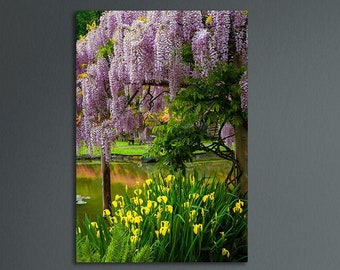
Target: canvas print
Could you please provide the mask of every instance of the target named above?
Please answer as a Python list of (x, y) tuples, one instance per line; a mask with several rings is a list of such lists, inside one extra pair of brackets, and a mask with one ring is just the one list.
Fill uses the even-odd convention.
[(77, 263), (93, 263), (232, 262), (246, 262), (248, 258), (248, 16), (247, 10), (186, 10), (173, 11), (114, 10), (110, 11), (77, 11), (76, 16), (76, 65), (76, 117), (75, 242), (75, 259)]

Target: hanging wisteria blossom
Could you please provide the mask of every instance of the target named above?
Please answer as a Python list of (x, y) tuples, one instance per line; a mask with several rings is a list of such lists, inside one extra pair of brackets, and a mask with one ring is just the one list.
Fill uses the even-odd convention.
[[(97, 26), (91, 28), (85, 36), (76, 41), (76, 74), (77, 78), (76, 97), (76, 113), (77, 121), (76, 136), (77, 148), (83, 142), (91, 149), (96, 145), (102, 149), (106, 162), (110, 162), (110, 147), (121, 134), (128, 134), (143, 133), (144, 128), (150, 128), (145, 126), (143, 113), (150, 112), (156, 113), (164, 110), (166, 106), (165, 97), (169, 96), (171, 101), (178, 91), (185, 86), (185, 80), (190, 77), (205, 78), (220, 62), (231, 63), (237, 59), (240, 65), (247, 66), (248, 60), (248, 28), (247, 13), (242, 11), (104, 11)], [(246, 72), (240, 81), (242, 110), (247, 114), (248, 104), (248, 76)], [(233, 138), (226, 133), (232, 132), (232, 127), (225, 125), (223, 135), (228, 145)], [(189, 58), (183, 58), (183, 47), (189, 48)]]

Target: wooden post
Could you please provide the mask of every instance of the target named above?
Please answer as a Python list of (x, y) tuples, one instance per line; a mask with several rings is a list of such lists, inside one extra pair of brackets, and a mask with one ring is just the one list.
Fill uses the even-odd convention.
[(101, 154), (101, 163), (102, 183), (102, 200), (103, 210), (106, 209), (111, 209), (111, 193), (110, 174), (110, 170), (109, 163), (106, 162), (104, 156), (102, 152)]
[(248, 132), (245, 126), (241, 125), (234, 128), (235, 130), (235, 145), (236, 159), (238, 160), (241, 172), (241, 176), (239, 181), (240, 183), (242, 193), (244, 194), (248, 192)]

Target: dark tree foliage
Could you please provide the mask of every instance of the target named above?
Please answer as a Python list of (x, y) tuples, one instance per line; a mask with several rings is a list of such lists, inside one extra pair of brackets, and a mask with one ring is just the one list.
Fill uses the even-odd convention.
[[(228, 123), (232, 124), (234, 127), (241, 125), (247, 127), (247, 114), (241, 108), (241, 90), (239, 83), (241, 77), (245, 70), (245, 67), (239, 68), (232, 64), (225, 63), (215, 68), (206, 79), (200, 79), (192, 78), (186, 82), (188, 85), (185, 90), (179, 91), (175, 98), (171, 103), (169, 108), (170, 112), (173, 116), (168, 123), (154, 128), (154, 132), (158, 135), (151, 148), (151, 154), (155, 155), (162, 163), (174, 169), (175, 171), (180, 170), (185, 174), (185, 162), (192, 161), (192, 153), (198, 150), (202, 150), (212, 152), (225, 159), (230, 161), (234, 164), (233, 168), (237, 167), (234, 151), (229, 148), (225, 143), (221, 135), (222, 128)], [(206, 131), (206, 127), (211, 124), (217, 124), (218, 130), (217, 132), (218, 136), (210, 137)], [(235, 177), (239, 177), (238, 172)], [(207, 140), (211, 143), (206, 144)]]
[(79, 39), (81, 35), (82, 36), (86, 35), (87, 31), (88, 33), (87, 27), (88, 23), (89, 25), (91, 24), (95, 21), (98, 25), (99, 21), (99, 19), (102, 13), (102, 11), (97, 11), (93, 10), (89, 11), (87, 10), (83, 10), (85, 11), (77, 11), (76, 14), (76, 39)]

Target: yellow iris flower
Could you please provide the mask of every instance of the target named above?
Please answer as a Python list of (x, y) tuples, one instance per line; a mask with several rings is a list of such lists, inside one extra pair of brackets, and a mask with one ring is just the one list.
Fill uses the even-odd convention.
[(189, 199), (193, 198), (195, 200), (199, 198), (199, 194), (195, 193), (191, 194), (189, 194)]
[(141, 213), (147, 215), (150, 213), (151, 208), (147, 206), (145, 207), (142, 206), (141, 209)]
[(195, 182), (195, 179), (193, 175), (190, 175), (190, 181), (193, 186)]
[(174, 181), (175, 177), (176, 176), (170, 175), (169, 175), (164, 179), (168, 185), (169, 181), (170, 182)]
[(195, 235), (196, 233), (196, 235), (203, 230), (203, 225), (201, 224), (193, 224), (193, 231)]
[(143, 199), (136, 197), (132, 197), (134, 198), (131, 198), (134, 204), (138, 205), (142, 205), (143, 203)]
[(162, 224), (159, 230), (160, 234), (164, 236), (165, 236), (165, 235), (167, 232), (169, 228), (169, 226), (165, 225), (164, 227), (164, 223), (163, 226)]
[(157, 200), (160, 204), (162, 202), (167, 203), (168, 199), (166, 196), (159, 196), (158, 195)]
[(98, 229), (98, 225), (97, 222), (91, 222), (91, 226), (97, 229)]
[(169, 187), (161, 186), (160, 185), (160, 190), (164, 193), (169, 193), (170, 192), (170, 188)]
[(125, 206), (125, 202), (123, 201), (119, 201), (120, 208), (124, 208)]
[(159, 233), (164, 236), (165, 236), (167, 232), (170, 232), (170, 225), (169, 221), (161, 221), (161, 228), (159, 229)]
[(139, 237), (134, 235), (130, 237), (130, 242), (133, 243), (137, 243), (138, 239), (138, 238)]
[(242, 213), (243, 209), (242, 210), (242, 206), (244, 206), (244, 202), (240, 200), (239, 199), (237, 203), (236, 201), (235, 207), (233, 208), (233, 212), (236, 213), (236, 212), (241, 213)]
[(222, 256), (227, 256), (229, 258), (230, 257), (230, 253), (227, 249), (223, 248), (222, 249)]
[(203, 202), (205, 202), (209, 199), (209, 195), (204, 195), (202, 199)]
[(106, 216), (110, 216), (111, 214), (110, 210), (109, 209), (105, 209), (104, 208), (103, 213), (104, 218)]
[(117, 194), (116, 196), (115, 194), (115, 201), (119, 201), (117, 200), (121, 199), (123, 200), (123, 197)]
[(142, 189), (138, 188), (134, 190), (134, 194), (137, 196), (141, 195), (142, 193)]
[(168, 228), (166, 227), (161, 227), (159, 231), (161, 235), (165, 236), (168, 230)]
[(173, 206), (171, 205), (166, 205), (165, 208), (165, 210), (169, 212), (171, 214), (173, 211)]
[(137, 223), (139, 225), (142, 221), (143, 220), (141, 216), (137, 216), (133, 218), (130, 220), (134, 223)]
[(159, 210), (155, 215), (156, 219), (160, 219), (161, 218), (161, 214), (162, 212), (160, 208)]
[(188, 208), (190, 206), (190, 202), (189, 201), (185, 201), (187, 202), (184, 202), (183, 206), (186, 208)]
[(192, 221), (196, 216), (196, 212), (197, 214), (196, 210), (191, 210), (189, 216), (189, 221)]
[(147, 207), (151, 208), (152, 206), (156, 208), (157, 206), (157, 202), (149, 200), (147, 202)]
[(120, 217), (122, 217), (124, 214), (124, 209), (120, 209), (115, 212), (117, 216), (118, 215)]
[(152, 182), (152, 179), (149, 179), (145, 180), (145, 182), (149, 187)]

